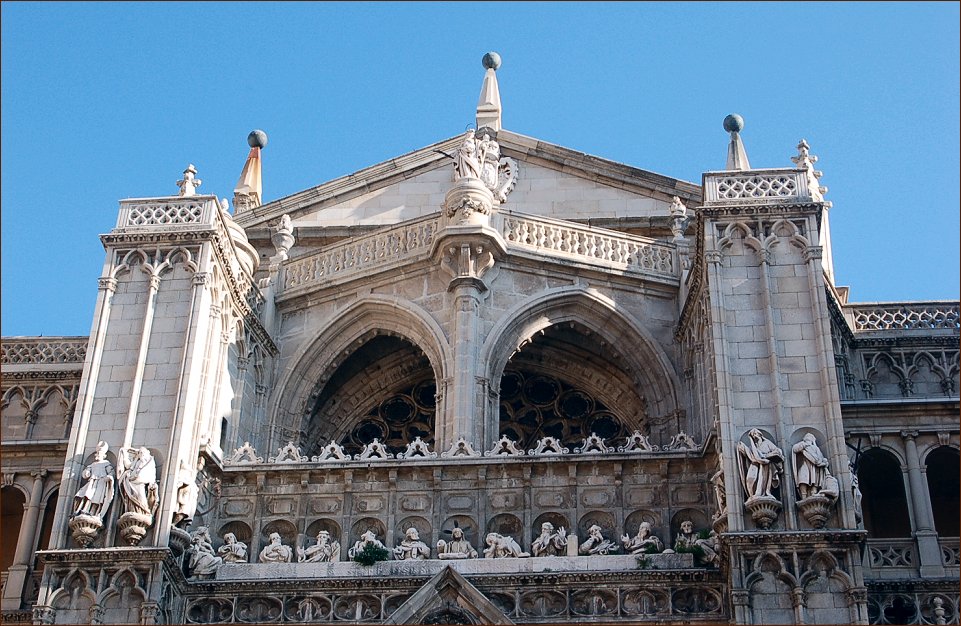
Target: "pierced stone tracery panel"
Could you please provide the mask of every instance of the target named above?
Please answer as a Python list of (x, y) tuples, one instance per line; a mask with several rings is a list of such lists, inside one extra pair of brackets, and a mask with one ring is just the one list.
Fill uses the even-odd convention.
[(436, 404), (436, 387), (433, 379), (427, 379), (387, 398), (370, 410), (339, 443), (343, 446), (346, 453), (354, 455), (359, 454), (365, 445), (376, 439), (385, 444), (390, 453), (395, 454), (405, 451), (407, 444), (419, 437), (433, 448), (434, 440), (434, 423)]

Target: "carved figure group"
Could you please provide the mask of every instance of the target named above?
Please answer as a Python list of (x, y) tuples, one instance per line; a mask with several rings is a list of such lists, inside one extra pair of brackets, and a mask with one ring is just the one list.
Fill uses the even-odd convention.
[(340, 546), (339, 542), (332, 540), (329, 532), (325, 530), (320, 530), (317, 535), (315, 544), (304, 549), (298, 547), (297, 551), (298, 555), (298, 562), (336, 562), (340, 560)]
[(386, 549), (383, 543), (376, 538), (376, 533), (372, 530), (367, 530), (361, 535), (361, 539), (356, 542), (348, 551), (348, 557), (352, 559), (363, 551), (368, 544), (382, 549)]
[(192, 577), (199, 578), (209, 577), (215, 574), (217, 570), (224, 561), (213, 549), (208, 527), (202, 526), (193, 533), (189, 550), (188, 568)]
[(541, 534), (533, 542), (531, 548), (531, 552), (535, 557), (540, 556), (558, 556), (566, 554), (566, 550), (568, 542), (566, 529), (562, 527), (556, 530), (551, 522), (544, 522), (541, 527)]
[(511, 537), (492, 532), (487, 534), (485, 541), (487, 547), (483, 551), (485, 558), (516, 558), (531, 557), (530, 553), (523, 551), (519, 544)]
[(633, 538), (625, 534), (620, 538), (626, 552), (633, 554), (661, 552), (663, 549), (663, 545), (660, 539), (653, 534), (652, 528), (649, 522), (644, 521), (640, 523), (637, 533)]
[(739, 442), (737, 447), (740, 473), (743, 484), (748, 501), (754, 498), (773, 498), (772, 490), (778, 487), (780, 483), (780, 477), (783, 471), (784, 457), (782, 450), (755, 428), (748, 432), (749, 445)]
[(73, 515), (88, 515), (98, 518), (101, 522), (114, 497), (115, 484), (114, 467), (106, 458), (109, 446), (101, 440), (97, 445), (94, 455), (94, 461), (83, 470), (81, 476), (85, 481), (74, 497)]

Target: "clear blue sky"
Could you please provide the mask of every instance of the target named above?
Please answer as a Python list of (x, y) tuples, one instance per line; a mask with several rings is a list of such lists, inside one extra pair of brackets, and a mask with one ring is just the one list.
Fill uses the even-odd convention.
[(727, 139), (720, 122), (727, 113), (738, 112), (747, 120), (743, 135), (753, 167), (788, 166), (799, 138), (808, 139), (829, 188), (837, 283), (851, 286), (854, 301), (959, 298), (959, 3), (946, 3), (261, 3), (3, 3), (2, 18), (2, 335), (86, 335), (90, 329), (103, 257), (98, 235), (113, 228), (120, 198), (171, 195), (187, 162), (197, 164), (203, 192), (230, 198), (246, 155), (246, 134), (260, 127), (271, 137), (264, 154), (264, 200), (272, 200), (455, 135), (471, 124), (484, 70), (479, 60), (488, 49), (500, 52), (504, 64), (498, 73), (506, 129), (699, 184), (701, 171), (723, 168)]

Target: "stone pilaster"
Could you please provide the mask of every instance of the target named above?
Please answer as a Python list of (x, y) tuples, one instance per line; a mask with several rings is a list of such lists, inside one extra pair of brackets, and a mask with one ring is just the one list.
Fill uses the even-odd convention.
[(915, 528), (914, 533), (917, 542), (921, 577), (943, 578), (945, 573), (931, 506), (927, 483), (923, 475), (916, 440), (918, 431), (901, 431), (906, 453), (907, 474)]

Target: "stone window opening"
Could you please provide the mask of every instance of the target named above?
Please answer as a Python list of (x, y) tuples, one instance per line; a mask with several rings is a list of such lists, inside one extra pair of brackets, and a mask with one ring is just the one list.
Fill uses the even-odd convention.
[(858, 470), (859, 487), (863, 495), (862, 503), (865, 527), (871, 538), (905, 538), (911, 536), (912, 530), (904, 484), (904, 476), (898, 459), (888, 451), (876, 448), (865, 451), (859, 459)]
[(942, 537), (959, 537), (959, 508), (961, 504), (958, 497), (961, 492), (961, 465), (959, 465), (959, 450), (948, 446), (941, 446), (930, 453), (925, 460), (928, 488), (936, 531)]

